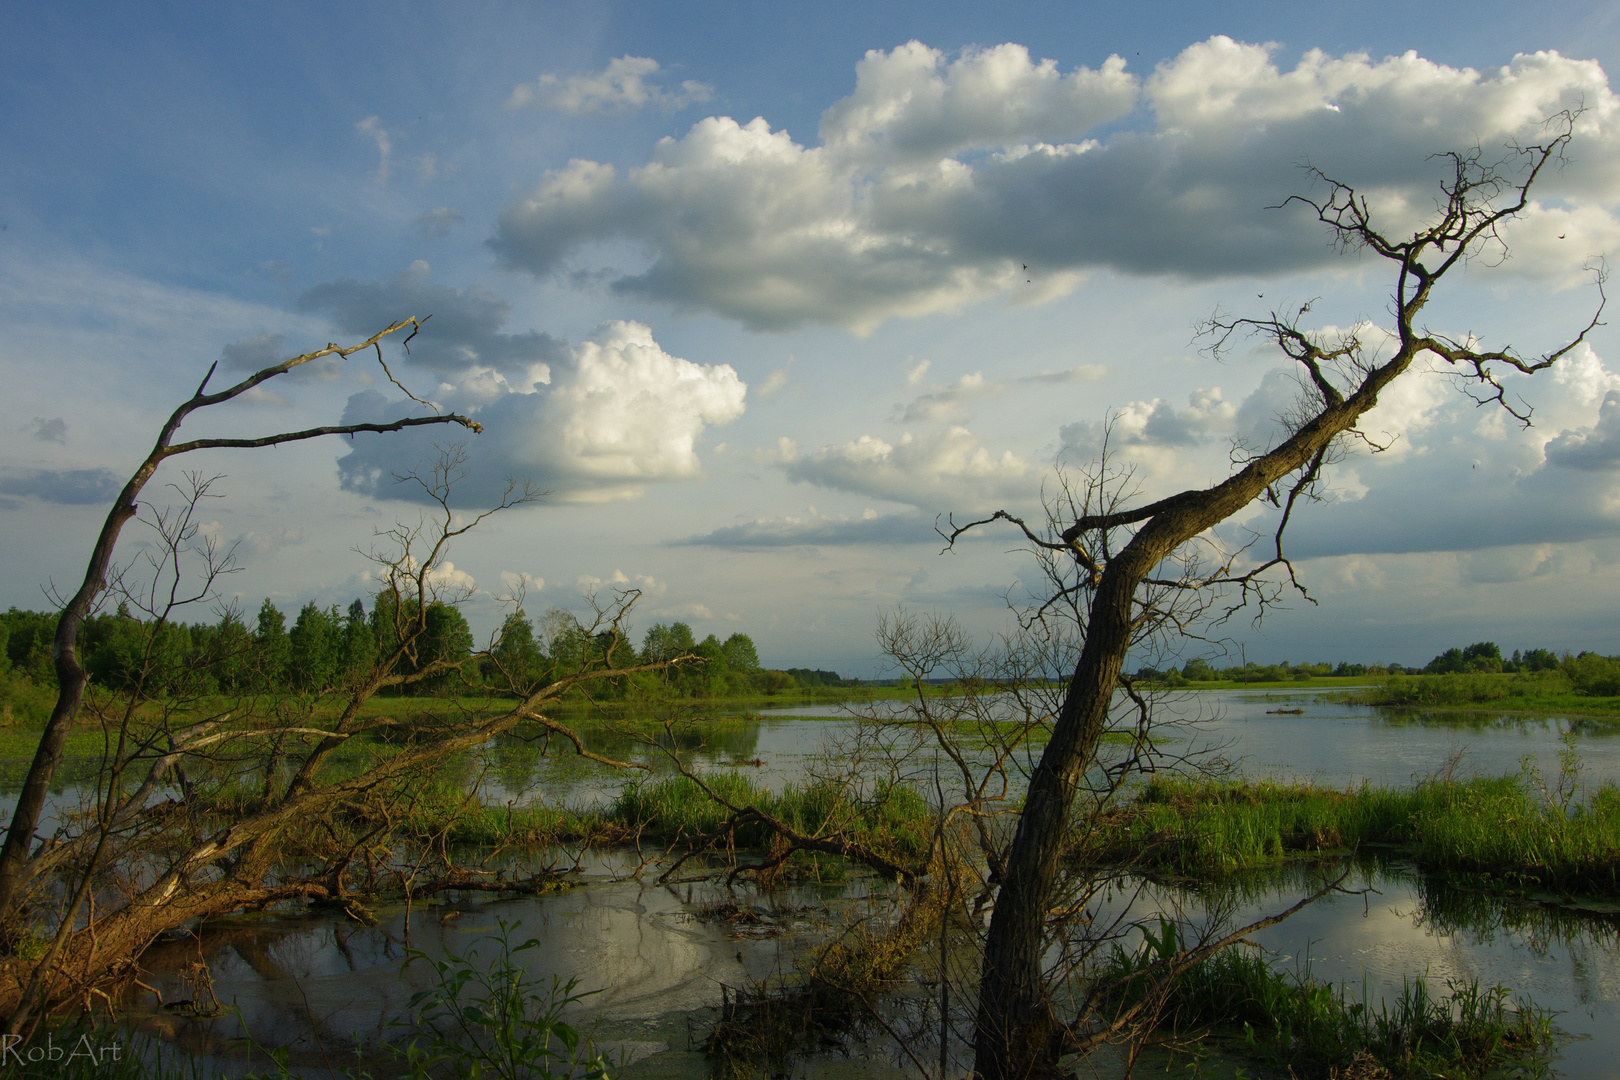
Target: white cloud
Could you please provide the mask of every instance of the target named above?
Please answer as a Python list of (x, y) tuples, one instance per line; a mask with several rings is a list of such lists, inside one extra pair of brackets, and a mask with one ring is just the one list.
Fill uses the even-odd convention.
[(472, 575), (456, 568), (453, 562), (447, 560), (430, 569), (427, 576), (427, 582), (436, 593), (456, 592), (469, 594), (475, 589), (475, 581)]
[(761, 398), (771, 398), (788, 384), (790, 376), (786, 368), (772, 370), (756, 389), (756, 394)]
[(617, 569), (607, 578), (581, 574), (577, 581), (578, 587), (588, 594), (593, 594), (605, 585), (614, 590), (637, 589), (647, 596), (657, 596), (665, 594), (668, 589), (667, 583), (659, 581), (651, 575), (627, 575), (621, 569)]
[(526, 108), (548, 109), (575, 115), (630, 111), (651, 107), (671, 112), (710, 99), (714, 90), (711, 86), (692, 80), (683, 81), (678, 91), (667, 90), (647, 80), (663, 69), (651, 58), (626, 55), (611, 60), (602, 72), (562, 76), (550, 73), (542, 74), (535, 82), (516, 86), (504, 106), (510, 111)]
[(379, 161), (376, 173), (376, 180), (379, 185), (385, 185), (389, 179), (391, 168), (392, 136), (381, 124), (380, 117), (374, 115), (365, 118), (355, 125), (357, 131), (371, 138), (378, 148)]
[(714, 619), (714, 612), (706, 605), (694, 602), (655, 609), (649, 612), (651, 616), (679, 619), (688, 619), (708, 621)]
[[(461, 500), (488, 501), (499, 497), (509, 476), (528, 480), (560, 501), (593, 502), (636, 497), (648, 484), (695, 479), (702, 474), (696, 441), (707, 426), (729, 423), (743, 413), (746, 388), (730, 365), (702, 365), (669, 355), (656, 343), (648, 326), (630, 322), (610, 322), (548, 366), (546, 382), (512, 378), (493, 368), (476, 369), (456, 384), (441, 384), (435, 396), (440, 407), (469, 414), (485, 426), (485, 433), (465, 439), (467, 476), (457, 490)], [(343, 486), (379, 497), (409, 497), (409, 491), (394, 486), (391, 476), (431, 457), (433, 443), (446, 435), (417, 428), (382, 439), (360, 438), (338, 465)], [(404, 408), (373, 389), (350, 397), (345, 423), (396, 415)]]
[(953, 385), (937, 388), (919, 396), (904, 408), (901, 419), (908, 423), (946, 420), (959, 423), (966, 416), (960, 404), (965, 400), (998, 396), (1008, 386), (1005, 381), (987, 381), (980, 371), (961, 376)]
[(1610, 390), (1603, 400), (1597, 422), (1593, 425), (1564, 431), (1545, 444), (1544, 450), (1548, 464), (1558, 467), (1587, 471), (1620, 472), (1620, 391)]
[(545, 579), (525, 572), (502, 571), (499, 576), (508, 596), (516, 596), (529, 592), (539, 592), (545, 588)]
[(1110, 454), (1137, 447), (1184, 448), (1200, 445), (1214, 437), (1229, 435), (1238, 414), (1237, 407), (1225, 400), (1220, 387), (1196, 389), (1188, 395), (1188, 408), (1178, 410), (1170, 403), (1159, 398), (1132, 402), (1114, 411), (1107, 422), (1076, 422), (1059, 429), (1065, 451), (1069, 456), (1089, 459), (1103, 453), (1105, 438)]
[(1546, 428), (1502, 423), (1481, 439), (1476, 404), (1435, 375), (1418, 376), (1429, 385), (1413, 396), (1422, 405), (1421, 420), (1404, 428), (1405, 456), (1360, 453), (1354, 462), (1355, 498), (1302, 509), (1290, 531), (1293, 553), (1300, 556), (1438, 551), (1466, 552), (1509, 547), (1513, 552), (1466, 564), (1462, 570), (1464, 581), (1508, 581), (1557, 570), (1563, 565), (1535, 547), (1620, 537), (1620, 389), (1607, 390), (1599, 401), (1590, 400), (1591, 391), (1614, 380), (1594, 356), (1560, 378), (1534, 380), (1539, 417), (1561, 418)]
[(935, 544), (939, 539), (931, 516), (916, 512), (880, 515), (869, 507), (858, 517), (821, 515), (812, 509), (805, 517), (760, 518), (722, 527), (709, 532), (669, 542), (675, 546), (705, 546), (743, 550), (758, 550), (791, 547), (873, 544), (887, 546), (912, 543)]
[(1137, 99), (1137, 82), (1119, 56), (1110, 56), (1099, 71), (1082, 67), (1064, 76), (1052, 60), (1033, 61), (1024, 46), (1009, 43), (988, 49), (968, 48), (955, 61), (915, 40), (888, 53), (871, 49), (856, 66), (856, 91), (826, 110), (819, 131), (828, 150), (864, 163), (880, 157), (928, 164), (964, 150), (1002, 148), (1021, 143), (1066, 141), (1131, 111)]
[(810, 453), (802, 453), (790, 439), (780, 439), (776, 461), (789, 477), (834, 489), (873, 495), (930, 510), (979, 509), (994, 505), (1026, 502), (1038, 491), (1037, 471), (1010, 451), (995, 456), (969, 430), (955, 425), (944, 431), (919, 436), (907, 431), (895, 444), (867, 435), (845, 444), (824, 446)]
[[(760, 330), (823, 322), (865, 331), (887, 318), (950, 310), (1038, 282), (1041, 299), (1071, 290), (1088, 267), (1199, 278), (1290, 272), (1336, 259), (1314, 217), (1297, 206), (1267, 210), (1308, 186), (1298, 164), (1306, 160), (1363, 191), (1393, 232), (1429, 214), (1440, 168), (1434, 152), (1538, 139), (1546, 116), (1584, 103), (1571, 166), (1543, 178), (1542, 202), (1508, 237), (1523, 253), (1510, 267), (1567, 278), (1620, 235), (1612, 204), (1620, 195), (1620, 106), (1598, 64), (1539, 52), (1492, 71), (1447, 67), (1411, 54), (1383, 59), (1309, 52), (1288, 72), (1274, 64), (1274, 48), (1217, 37), (1186, 49), (1139, 85), (1118, 60), (1065, 74), (1016, 45), (968, 51), (953, 60), (916, 42), (860, 61), (854, 92), (825, 111), (819, 146), (800, 145), (765, 121), (710, 117), (653, 147), (645, 164), (621, 174), (610, 164), (574, 160), (504, 207), (492, 245), (505, 263), (543, 276), (590, 255), (590, 244), (622, 237), (650, 251), (650, 265), (614, 280), (621, 294), (719, 314)], [(1134, 109), (1140, 110), (1123, 130), (1105, 130)]]

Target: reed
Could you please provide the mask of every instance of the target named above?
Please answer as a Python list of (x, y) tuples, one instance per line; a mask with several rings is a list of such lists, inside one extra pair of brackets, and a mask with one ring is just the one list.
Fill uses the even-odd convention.
[(1511, 992), (1501, 986), (1482, 988), (1477, 980), (1448, 980), (1444, 994), (1435, 994), (1423, 978), (1405, 980), (1399, 997), (1372, 1006), (1365, 986), (1359, 1000), (1346, 989), (1311, 977), (1308, 962), (1302, 971), (1279, 970), (1258, 953), (1231, 948), (1206, 957), (1166, 985), (1156, 982), (1153, 966), (1184, 946), (1178, 926), (1162, 920), (1158, 934), (1145, 927), (1143, 947), (1133, 952), (1118, 947), (1098, 977), (1099, 998), (1106, 1012), (1149, 1001), (1154, 1021), (1150, 1036), (1184, 1047), (1212, 1036), (1238, 1046), (1290, 1076), (1479, 1077), (1513, 1064), (1534, 1071), (1545, 1063), (1553, 1044), (1550, 1015), (1523, 1002), (1510, 1002)]
[[(807, 835), (823, 835), (835, 830), (863, 844), (912, 856), (928, 850), (933, 818), (926, 802), (915, 790), (900, 784), (879, 785), (866, 797), (857, 797), (847, 788), (829, 782), (787, 786), (778, 794), (737, 773), (713, 773), (703, 776), (703, 784), (735, 807), (754, 806)], [(626, 785), (605, 816), (622, 827), (653, 837), (673, 839), (703, 835), (720, 829), (732, 812), (711, 797), (692, 779), (682, 776)], [(739, 826), (734, 841), (745, 846), (768, 846), (774, 837), (768, 827), (756, 822)]]
[(1087, 861), (1136, 863), (1173, 872), (1203, 874), (1233, 870), (1300, 853), (1352, 848), (1367, 844), (1404, 844), (1420, 864), (1433, 870), (1489, 875), (1516, 884), (1534, 884), (1574, 892), (1608, 892), (1620, 885), (1620, 790), (1608, 783), (1583, 800), (1563, 785), (1549, 788), (1530, 770), (1518, 776), (1457, 780), (1439, 777), (1406, 790), (1369, 787), (1339, 791), (1306, 785), (1155, 780), (1130, 805), (1105, 817), (1094, 833), (1077, 839), (1074, 854)]

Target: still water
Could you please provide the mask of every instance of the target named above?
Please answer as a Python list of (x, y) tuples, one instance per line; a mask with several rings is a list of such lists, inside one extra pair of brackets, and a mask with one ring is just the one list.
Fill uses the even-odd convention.
[[(796, 953), (848, 922), (893, 917), (896, 902), (881, 884), (858, 877), (836, 888), (807, 887), (766, 894), (703, 883), (664, 887), (630, 877), (637, 861), (625, 853), (585, 853), (578, 888), (538, 898), (463, 901), (448, 907), (384, 910), (375, 928), (324, 916), (274, 916), (217, 922), (197, 941), (167, 945), (147, 958), (167, 997), (184, 992), (178, 970), (199, 956), (210, 964), (219, 998), (234, 1003), (259, 1042), (293, 1045), (295, 1059), (325, 1075), (320, 1059), (355, 1043), (397, 1039), (396, 1019), (425, 976), (420, 964), (401, 970), (409, 948), (433, 957), (492, 945), (487, 939), (502, 920), (542, 944), (524, 954), (535, 977), (573, 979), (593, 995), (579, 1006), (578, 1020), (626, 1062), (625, 1077), (699, 1077), (710, 1067), (700, 1050), (706, 1020), (729, 988), (788, 976)], [(1351, 883), (1367, 893), (1329, 898), (1256, 937), (1286, 965), (1310, 963), (1312, 973), (1378, 999), (1399, 994), (1403, 979), (1426, 975), (1437, 992), (1451, 977), (1504, 986), (1558, 1012), (1557, 1025), (1569, 1035), (1555, 1067), (1569, 1077), (1620, 1077), (1620, 903), (1585, 911), (1450, 891), (1406, 865), (1369, 859), (1357, 864)], [(1173, 750), (1223, 755), (1241, 775), (1340, 786), (1368, 783), (1400, 786), (1449, 767), (1461, 776), (1515, 773), (1528, 764), (1555, 778), (1566, 741), (1579, 753), (1582, 783), (1620, 782), (1620, 725), (1576, 720), (1511, 718), (1492, 713), (1423, 715), (1344, 705), (1312, 693), (1241, 692), (1193, 693), (1170, 705), (1174, 715), (1200, 722), (1174, 730)], [(673, 741), (701, 767), (742, 769), (762, 787), (800, 782), (848, 750), (860, 725), (819, 705), (684, 727)], [(613, 796), (623, 777), (576, 759), (541, 757), (530, 744), (500, 744), (467, 765), (466, 781), (501, 799), (599, 804)], [(915, 1076), (892, 1039), (879, 1038), (795, 1065), (793, 1076)], [(1297, 863), (1246, 879), (1234, 917), (1244, 921), (1287, 906), (1310, 888), (1314, 868)], [(184, 1019), (154, 1013), (152, 1023), (185, 1046), (217, 1050), (237, 1032), (231, 1019)], [(1133, 916), (1150, 920), (1158, 910), (1196, 911), (1204, 898), (1195, 890), (1145, 886)], [(605, 727), (589, 736), (595, 750), (656, 765), (665, 758), (657, 746)], [(747, 927), (712, 917), (721, 900), (739, 904), (758, 915)]]

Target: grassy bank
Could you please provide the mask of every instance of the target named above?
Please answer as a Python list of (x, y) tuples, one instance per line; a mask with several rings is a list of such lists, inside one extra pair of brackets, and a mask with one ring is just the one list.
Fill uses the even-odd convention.
[(1387, 676), (1375, 686), (1349, 693), (1346, 699), (1350, 703), (1394, 707), (1437, 709), (1455, 708), (1466, 709), (1489, 708), (1518, 712), (1547, 713), (1620, 718), (1620, 697), (1581, 692), (1562, 671), (1512, 674), (1468, 673)]
[[(1475, 1077), (1497, 1074), (1506, 1065), (1529, 1066), (1533, 1075), (1553, 1046), (1550, 1016), (1527, 1006), (1509, 1004), (1505, 988), (1482, 989), (1477, 982), (1452, 981), (1443, 995), (1435, 995), (1422, 978), (1408, 981), (1394, 1004), (1357, 1001), (1344, 989), (1312, 978), (1308, 972), (1279, 971), (1257, 953), (1233, 947), (1206, 958), (1175, 980), (1158, 1001), (1156, 1036), (1184, 1050), (1213, 1034), (1224, 1046), (1235, 1046), (1290, 1077)], [(1107, 1005), (1116, 1009), (1153, 999), (1156, 989), (1151, 966), (1182, 946), (1176, 928), (1166, 922), (1138, 953), (1116, 952), (1099, 981), (1108, 988)]]
[(1107, 816), (1096, 833), (1079, 844), (1076, 856), (1103, 862), (1135, 862), (1171, 872), (1201, 874), (1253, 865), (1294, 853), (1341, 849), (1370, 843), (1403, 845), (1424, 868), (1487, 875), (1514, 883), (1587, 893), (1620, 889), (1620, 789), (1607, 784), (1589, 798), (1562, 803), (1524, 776), (1488, 779), (1424, 781), (1408, 791), (1368, 787), (1340, 792), (1307, 785), (1157, 781), (1147, 786), (1132, 804)]

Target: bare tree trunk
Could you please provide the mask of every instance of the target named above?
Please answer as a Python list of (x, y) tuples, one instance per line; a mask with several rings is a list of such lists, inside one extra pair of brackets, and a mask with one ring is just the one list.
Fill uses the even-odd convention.
[[(1217, 351), (1240, 330), (1269, 338), (1301, 368), (1304, 394), (1287, 439), (1214, 487), (1187, 491), (1135, 510), (1082, 514), (1053, 541), (1005, 512), (952, 530), (948, 540), (997, 518), (1015, 522), (1036, 549), (1069, 558), (1089, 576), (1076, 590), (1090, 589), (1091, 602), (1084, 614), (1084, 643), (1048, 744), (1033, 774), (986, 938), (975, 1032), (975, 1071), (982, 1080), (1020, 1080), (1053, 1072), (1069, 1038), (1068, 1021), (1053, 1014), (1042, 970), (1047, 910), (1078, 787), (1093, 763), (1127, 653), (1152, 613), (1138, 591), (1144, 586), (1207, 590), (1237, 585), (1247, 597), (1262, 573), (1280, 565), (1293, 575), (1281, 541), (1297, 499), (1311, 496), (1338, 438), (1352, 432), (1383, 390), (1425, 352), (1442, 359), (1526, 424), (1529, 416), (1509, 406), (1492, 364), (1529, 374), (1547, 368), (1577, 346), (1597, 324), (1603, 307), (1600, 270), (1598, 312), (1578, 336), (1560, 348), (1529, 361), (1508, 350), (1488, 352), (1415, 328), (1435, 283), (1481, 244), (1497, 240), (1497, 226), (1526, 208), (1529, 190), (1547, 162), (1560, 158), (1575, 117), (1565, 115), (1563, 132), (1542, 146), (1512, 147), (1500, 164), (1482, 163), (1479, 152), (1446, 155), (1455, 167), (1437, 223), (1402, 241), (1391, 241), (1372, 227), (1366, 202), (1347, 186), (1316, 173), (1331, 189), (1321, 202), (1303, 199), (1346, 247), (1366, 247), (1397, 266), (1393, 311), (1398, 344), (1393, 357), (1379, 363), (1351, 333), (1329, 344), (1297, 327), (1310, 303), (1291, 314), (1259, 319), (1212, 320), (1207, 327)], [(1275, 555), (1247, 573), (1233, 574), (1228, 563), (1211, 575), (1164, 582), (1160, 567), (1187, 543), (1264, 496), (1283, 511), (1275, 536)], [(1109, 559), (1109, 532), (1140, 525), (1123, 549)], [(1504, 176), (1506, 164), (1518, 160), (1523, 171), (1517, 180)]]

